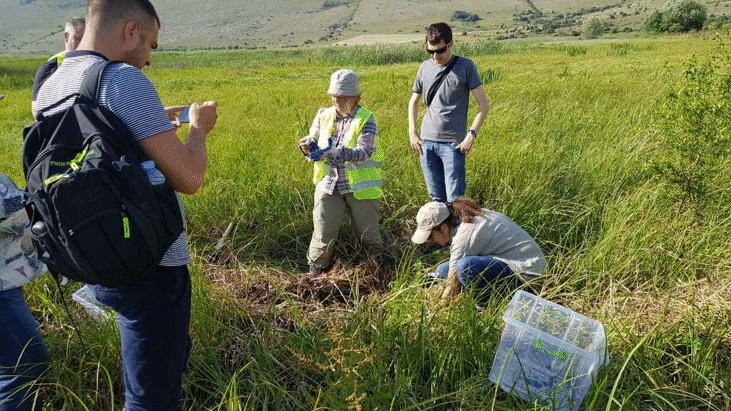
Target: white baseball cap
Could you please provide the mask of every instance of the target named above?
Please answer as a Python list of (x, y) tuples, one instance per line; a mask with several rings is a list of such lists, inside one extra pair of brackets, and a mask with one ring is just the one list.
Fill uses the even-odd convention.
[(433, 201), (426, 204), (421, 208), (417, 214), (416, 220), (417, 224), (417, 229), (410, 240), (417, 244), (422, 244), (426, 242), (430, 236), (433, 229), (443, 223), (449, 216), (449, 211), (445, 203)]
[(329, 88), (327, 92), (328, 95), (343, 96), (356, 96), (361, 94), (361, 91), (359, 87), (359, 80), (357, 75), (353, 70), (347, 69), (340, 69), (332, 74)]

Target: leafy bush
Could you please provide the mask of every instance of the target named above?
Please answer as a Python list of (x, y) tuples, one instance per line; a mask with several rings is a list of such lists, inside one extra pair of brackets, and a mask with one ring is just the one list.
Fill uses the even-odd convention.
[(602, 21), (596, 17), (592, 17), (585, 21), (583, 28), (583, 36), (588, 39), (594, 39), (599, 37), (603, 34), (604, 30), (604, 25)]
[(481, 20), (481, 19), (477, 14), (473, 14), (468, 12), (458, 10), (454, 12), (452, 16), (452, 20), (457, 20), (465, 22), (475, 22)]
[(658, 126), (660, 147), (663, 153), (653, 165), (657, 173), (675, 186), (680, 197), (677, 213), (683, 212), (691, 202), (701, 203), (709, 195), (708, 182), (717, 175), (721, 166), (731, 151), (731, 78), (728, 74), (731, 69), (731, 57), (722, 47), (719, 52), (713, 53), (707, 61), (698, 61), (694, 55), (686, 63), (679, 89), (670, 93), (664, 101)]
[(695, 0), (683, 0), (662, 10), (658, 10), (652, 13), (649, 18), (645, 21), (644, 26), (645, 30), (655, 33), (670, 32), (685, 32), (702, 29), (707, 18), (707, 7)]

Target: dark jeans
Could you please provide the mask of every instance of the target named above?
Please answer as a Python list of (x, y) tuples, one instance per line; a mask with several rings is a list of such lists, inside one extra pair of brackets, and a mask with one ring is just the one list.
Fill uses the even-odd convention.
[[(489, 256), (469, 256), (458, 259), (456, 267), (458, 274), (458, 278), (465, 290), (470, 289), (481, 298), (488, 298), (489, 287), (505, 288), (511, 291), (518, 288), (521, 282), (506, 263), (495, 259)], [(449, 265), (449, 261), (439, 265), (436, 269), (434, 274), (436, 279), (445, 279), (448, 277)]]
[(125, 411), (158, 410), (176, 410), (183, 377), (191, 347), (189, 332), (191, 308), (191, 288), (190, 275), (187, 266), (169, 267), (159, 266), (157, 277), (135, 287), (113, 289), (96, 285), (91, 287), (99, 301), (118, 313), (125, 389)]
[(14, 288), (9, 290), (0, 291), (0, 411), (22, 411), (39, 410), (43, 407), (40, 397), (35, 399), (37, 392), (36, 380), (46, 371), (49, 358), (48, 352), (44, 343), (37, 324), (25, 300), (23, 288)]

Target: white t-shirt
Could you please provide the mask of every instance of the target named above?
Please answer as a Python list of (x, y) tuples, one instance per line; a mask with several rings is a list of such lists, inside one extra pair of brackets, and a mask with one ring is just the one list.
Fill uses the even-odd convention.
[[(99, 104), (114, 113), (126, 125), (137, 142), (153, 135), (169, 130), (174, 127), (166, 114), (160, 98), (153, 84), (138, 68), (122, 63), (110, 65), (103, 74), (99, 95)], [(86, 74), (93, 64), (107, 59), (100, 54), (88, 51), (67, 52), (62, 64), (43, 84), (38, 92), (36, 103), (37, 111), (40, 112), (73, 94), (78, 93)], [(191, 261), (184, 231), (167, 251), (161, 262), (162, 266), (178, 266), (187, 264)], [(43, 114), (53, 114), (73, 104), (73, 98), (69, 98), (64, 103), (50, 109)], [(176, 194), (181, 211), (185, 222), (184, 209), (178, 193)]]

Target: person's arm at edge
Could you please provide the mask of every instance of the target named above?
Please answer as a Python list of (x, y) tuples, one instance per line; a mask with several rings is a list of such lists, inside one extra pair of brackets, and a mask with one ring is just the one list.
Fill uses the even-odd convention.
[(468, 251), (468, 245), (475, 232), (475, 226), (471, 223), (468, 228), (465, 224), (460, 224), (460, 227), (452, 235), (450, 247), (450, 262), (447, 280), (445, 289), (442, 295), (442, 299), (448, 299), (459, 294), (463, 288), (458, 277), (458, 272), (456, 268), (456, 262), (470, 254), (475, 254)]
[(416, 151), (419, 155), (423, 155), (421, 147), (422, 140), (421, 140), (417, 126), (419, 107), (419, 102), (421, 98), (421, 94), (414, 92), (409, 102), (408, 112), (410, 145), (412, 150)]
[(154, 135), (139, 141), (140, 146), (146, 155), (155, 162), (156, 166), (165, 176), (176, 191), (186, 194), (195, 194), (203, 184), (207, 165), (206, 135), (214, 128), (217, 117), (217, 102), (209, 101), (202, 104), (196, 103), (191, 104), (190, 115), (190, 129), (185, 144), (181, 143), (174, 128)]
[[(487, 116), (489, 109), (489, 101), (483, 86), (481, 85), (474, 88), (471, 92), (478, 104), (478, 110), (470, 129), (478, 133)], [(465, 139), (455, 148), (466, 155), (472, 150), (475, 138), (472, 134), (468, 132), (465, 137)]]
[(458, 274), (457, 270), (450, 268), (448, 272), (448, 276), (446, 281), (446, 285), (442, 295), (442, 299), (448, 299), (459, 294), (461, 291), (461, 284), (458, 278)]

